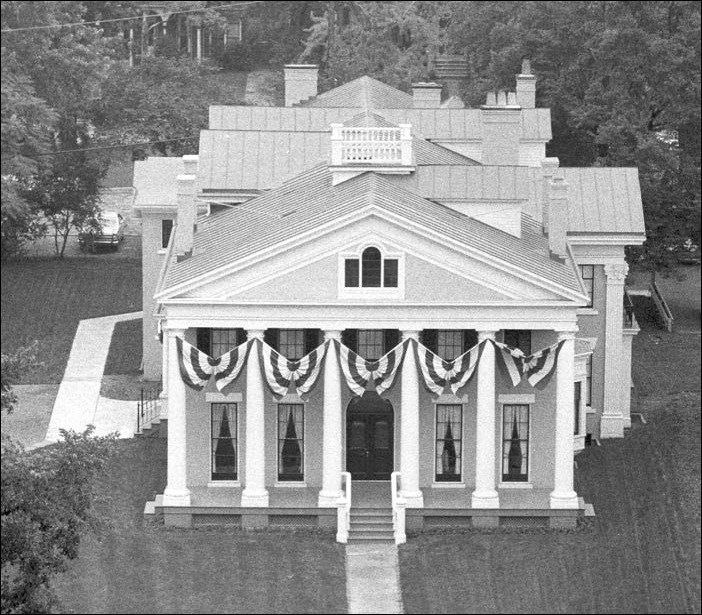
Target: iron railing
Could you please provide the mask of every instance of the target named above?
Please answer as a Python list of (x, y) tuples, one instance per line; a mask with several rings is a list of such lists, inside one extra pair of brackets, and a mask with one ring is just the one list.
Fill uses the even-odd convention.
[(634, 310), (634, 305), (632, 300), (629, 294), (625, 288), (623, 298), (623, 326), (627, 329), (631, 329), (636, 327), (636, 320)]
[(160, 410), (159, 391), (156, 389), (149, 389), (141, 388), (140, 395), (140, 399), (137, 405), (137, 428), (136, 433), (140, 433), (144, 426), (149, 424), (160, 415)]

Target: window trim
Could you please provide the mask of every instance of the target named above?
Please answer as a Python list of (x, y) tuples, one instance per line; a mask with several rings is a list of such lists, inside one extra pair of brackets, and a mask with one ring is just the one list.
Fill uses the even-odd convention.
[[(160, 250), (166, 251), (174, 232), (175, 228), (175, 220), (172, 218), (161, 218), (161, 241)], [(170, 228), (168, 238), (164, 246), (164, 237), (165, 239), (164, 230), (164, 226), (166, 222), (170, 222)]]
[[(299, 329), (292, 328), (290, 329), (278, 329), (278, 342), (276, 350), (279, 354), (289, 360), (300, 360), (306, 355), (305, 350), (305, 328)], [(299, 357), (291, 357), (286, 353), (282, 352), (282, 348), (281, 335), (284, 331), (286, 335), (291, 332), (299, 332), (301, 335), (301, 340), (300, 344), (302, 353)], [(294, 345), (298, 345), (296, 341)]]
[[(595, 271), (596, 265), (587, 263), (585, 264), (579, 264), (578, 267), (580, 276), (582, 281), (589, 280), (591, 281), (591, 289), (588, 294), (590, 299), (588, 304), (581, 309), (594, 310), (595, 298)], [(592, 267), (592, 277), (585, 278), (583, 272), (583, 267)]]
[[(432, 487), (464, 488), (466, 484), (465, 463), (465, 442), (466, 420), (466, 403), (457, 398), (456, 401), (438, 400), (433, 402), (434, 411), (433, 415), (434, 431), (434, 437), (432, 451), (433, 461)], [(439, 406), (459, 406), (461, 410), (461, 448), (460, 471), (460, 480), (441, 481), (437, 480), (437, 463), (438, 425), (438, 410)]]
[[(498, 487), (503, 488), (533, 488), (532, 463), (532, 448), (531, 444), (533, 429), (533, 411), (534, 403), (519, 402), (515, 403), (510, 400), (510, 403), (506, 403), (500, 402), (500, 410), (501, 414), (500, 427), (500, 441), (499, 474)], [(528, 427), (527, 448), (527, 478), (523, 481), (508, 481), (504, 480), (503, 466), (504, 444), (505, 444), (504, 433), (505, 407), (514, 405), (521, 406), (527, 406), (528, 410), (528, 419), (527, 423)]]
[[(359, 245), (355, 248), (343, 251), (338, 254), (337, 276), (338, 280), (338, 298), (355, 299), (402, 299), (405, 295), (405, 253), (391, 249), (387, 245), (377, 241), (370, 241)], [(362, 254), (369, 247), (377, 248), (381, 255), (381, 269), (380, 273), (381, 287), (362, 287), (363, 272), (362, 261)], [(350, 258), (359, 260), (359, 287), (345, 287), (345, 261)], [(397, 287), (383, 287), (385, 271), (385, 262), (388, 258), (397, 260)]]
[[(453, 360), (460, 356), (468, 350), (465, 347), (464, 340), (465, 334), (463, 329), (437, 329), (437, 355), (445, 360)], [(442, 353), (440, 348), (441, 346), (440, 338), (442, 334), (447, 334), (445, 333), (457, 334), (459, 337), (459, 342), (461, 351), (454, 357), (450, 359), (446, 357), (444, 353)]]
[[(531, 355), (533, 350), (533, 336), (532, 334), (533, 330), (529, 329), (515, 329), (513, 330), (503, 329), (501, 333), (502, 333), (502, 342), (507, 344), (506, 339), (506, 335), (508, 331), (516, 331), (517, 333), (522, 332), (529, 334), (529, 352), (523, 353), (527, 356)], [(520, 348), (517, 349), (521, 350), (525, 352)]]
[[(276, 452), (275, 483), (275, 487), (304, 487), (308, 484), (306, 482), (307, 462), (307, 445), (306, 441), (307, 425), (307, 404), (299, 398), (295, 400), (285, 400), (285, 398), (276, 403)], [(302, 477), (299, 479), (281, 479), (280, 468), (281, 455), (280, 442), (281, 440), (279, 431), (280, 425), (280, 406), (296, 405), (302, 407), (302, 441), (303, 447), (301, 459), (302, 459)]]
[[(209, 441), (209, 458), (208, 487), (240, 487), (241, 483), (240, 462), (242, 454), (240, 446), (241, 442), (240, 436), (241, 430), (240, 409), (243, 403), (232, 399), (218, 400), (205, 400), (209, 408), (209, 430), (210, 434)], [(223, 405), (221, 404), (234, 405), (236, 409), (236, 421), (235, 419), (237, 437), (236, 440), (236, 479), (217, 479), (213, 478), (213, 463), (214, 459), (213, 442), (214, 437), (213, 430), (213, 420), (212, 413), (214, 405)]]

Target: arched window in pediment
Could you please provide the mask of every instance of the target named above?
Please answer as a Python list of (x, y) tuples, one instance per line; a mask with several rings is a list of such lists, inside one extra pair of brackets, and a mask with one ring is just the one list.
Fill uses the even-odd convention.
[(344, 284), (346, 288), (398, 288), (398, 258), (385, 258), (377, 247), (371, 246), (364, 249), (359, 257), (345, 258)]

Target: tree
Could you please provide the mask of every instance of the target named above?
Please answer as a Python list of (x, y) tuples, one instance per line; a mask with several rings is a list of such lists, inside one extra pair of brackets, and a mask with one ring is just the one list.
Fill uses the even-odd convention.
[(68, 562), (77, 557), (81, 533), (100, 524), (100, 519), (92, 510), (95, 485), (114, 449), (115, 436), (92, 437), (92, 425), (82, 433), (62, 431), (63, 442), (29, 453), (5, 436), (2, 440), (1, 504), (1, 612), (6, 613), (51, 613), (56, 605), (56, 598), (51, 588), (51, 581), (54, 575), (66, 569)]

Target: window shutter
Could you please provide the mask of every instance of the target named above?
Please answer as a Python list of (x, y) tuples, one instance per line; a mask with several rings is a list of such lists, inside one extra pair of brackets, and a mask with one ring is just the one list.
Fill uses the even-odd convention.
[(196, 333), (196, 346), (198, 350), (207, 354), (211, 354), (211, 328), (197, 328)]
[(471, 329), (469, 330), (463, 330), (463, 352), (466, 352), (475, 346), (478, 342), (478, 336), (476, 330)]
[(264, 331), (263, 341), (277, 351), (279, 348), (279, 329), (268, 329)]
[(384, 345), (383, 354), (387, 353), (395, 347), (399, 343), (400, 339), (400, 334), (399, 330), (395, 329), (387, 329), (383, 331)]
[(318, 347), (321, 342), (321, 330), (317, 329), (304, 329), (304, 355), (308, 354)]
[(353, 351), (357, 353), (358, 347), (358, 342), (357, 329), (347, 329), (342, 332), (341, 339), (342, 343)]
[(420, 342), (435, 354), (438, 352), (438, 330), (434, 330), (424, 329), (421, 334)]

